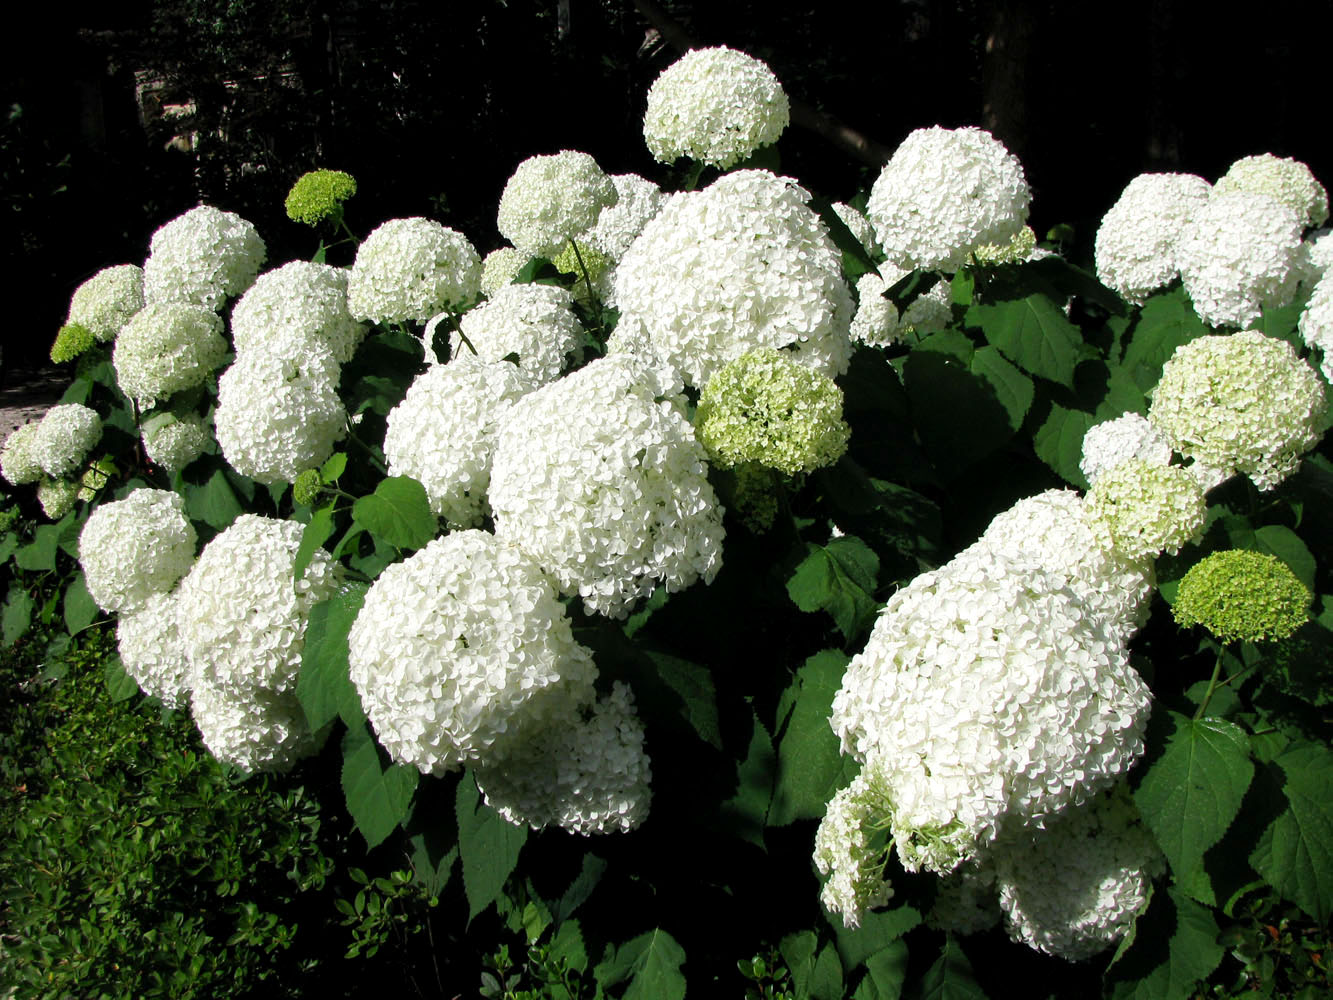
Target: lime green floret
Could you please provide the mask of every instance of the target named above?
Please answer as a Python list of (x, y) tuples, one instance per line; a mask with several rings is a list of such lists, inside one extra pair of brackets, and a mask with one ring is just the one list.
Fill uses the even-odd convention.
[(298, 474), (293, 484), (293, 502), (299, 505), (313, 506), (321, 494), (323, 484), (319, 470), (313, 468), (305, 470)]
[(90, 330), (79, 324), (73, 323), (60, 327), (50, 352), (51, 360), (57, 364), (72, 360), (94, 345), (96, 336)]
[(829, 377), (801, 365), (788, 354), (774, 349), (758, 349), (726, 364), (708, 381), (701, 394), (695, 420), (698, 438), (718, 464), (728, 467), (751, 461), (792, 475), (836, 463), (847, 449), (851, 429), (842, 419), (843, 392)]
[(574, 242), (567, 241), (559, 254), (552, 258), (551, 263), (560, 273), (573, 275), (577, 280), (582, 280), (584, 276), (579, 264), (579, 256), (587, 270), (587, 280), (595, 284), (603, 275), (611, 263), (610, 258), (587, 243), (577, 242), (577, 256)]
[(345, 172), (321, 169), (307, 173), (297, 180), (288, 194), (285, 203), (286, 212), (293, 220), (310, 225), (315, 225), (339, 211), (341, 203), (354, 195), (357, 189), (355, 178)]
[(1286, 564), (1272, 555), (1246, 550), (1228, 550), (1211, 554), (1191, 568), (1181, 581), (1173, 611), (1177, 623), (1184, 626), (1202, 625), (1226, 644), (1237, 640), (1255, 642), (1287, 638), (1306, 622), (1312, 595)]

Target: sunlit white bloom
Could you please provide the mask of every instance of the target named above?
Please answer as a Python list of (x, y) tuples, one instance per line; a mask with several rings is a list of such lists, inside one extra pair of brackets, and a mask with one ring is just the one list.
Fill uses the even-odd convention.
[(140, 430), (145, 452), (149, 460), (158, 465), (171, 474), (182, 470), (202, 454), (212, 437), (202, 418), (193, 414), (180, 416), (168, 411), (155, 414), (144, 421)]
[(83, 465), (90, 451), (97, 445), (102, 433), (102, 422), (96, 410), (80, 404), (57, 404), (48, 410), (37, 425), (37, 429), (25, 444), (30, 458), (47, 476), (57, 479), (72, 477)]
[(512, 247), (504, 246), (489, 253), (483, 260), (483, 267), (480, 283), (480, 291), (491, 299), (503, 287), (509, 284), (527, 262), (531, 259), (531, 255), (523, 253)]
[(507, 183), (499, 203), (497, 225), (501, 234), (520, 250), (532, 256), (551, 256), (562, 248), (565, 242), (581, 235), (595, 224), (602, 209), (615, 204), (618, 197), (615, 186), (589, 154), (565, 150), (555, 154), (530, 157), (519, 165)]
[(461, 320), (461, 329), (472, 349), (465, 345), (456, 332), (450, 335), (451, 357), (457, 359), (474, 351), (484, 361), (499, 361), (512, 354), (517, 356), (517, 366), (541, 384), (558, 378), (570, 357), (581, 355), (585, 338), (584, 331), (573, 311), (573, 299), (569, 292), (557, 286), (539, 284), (505, 285), (488, 301), (468, 312)]
[(1179, 466), (1149, 464), (1139, 459), (1130, 459), (1105, 472), (1088, 493), (1086, 501), (1092, 514), (1106, 523), (1117, 549), (1129, 560), (1153, 558), (1165, 551), (1171, 555), (1201, 533), (1207, 515), (1203, 489), (1194, 475)]
[(1180, 275), (1177, 246), (1189, 221), (1208, 201), (1212, 187), (1202, 178), (1191, 174), (1171, 173), (1140, 174), (1132, 179), (1102, 220), (1096, 235), (1096, 267), (1099, 280), (1130, 302), (1141, 303), (1154, 291), (1164, 287)]
[[(901, 313), (898, 322), (898, 337), (913, 333), (920, 337), (945, 329), (953, 319), (951, 284), (947, 279), (937, 281), (914, 298)], [(891, 287), (909, 275), (909, 271), (886, 262), (881, 264), (878, 269), (886, 288)]]
[(359, 247), (348, 281), (348, 308), (353, 318), (375, 322), (423, 322), (444, 309), (459, 310), (477, 297), (480, 290), (481, 259), (465, 235), (424, 217), (388, 220), (373, 231)]
[(1321, 369), (1327, 381), (1333, 382), (1333, 279), (1325, 275), (1316, 285), (1299, 320), (1299, 330), (1305, 343), (1312, 348), (1318, 348), (1321, 353), (1320, 361)]
[(110, 342), (130, 318), (144, 306), (143, 269), (131, 263), (104, 268), (79, 286), (71, 298), (66, 324), (78, 324), (91, 331), (99, 342)]
[(112, 358), (121, 392), (146, 406), (184, 390), (203, 385), (221, 364), (227, 351), (222, 322), (215, 312), (203, 306), (174, 302), (152, 302), (126, 322), (116, 339)]
[(883, 251), (874, 233), (872, 225), (864, 214), (847, 203), (839, 202), (834, 202), (831, 206), (839, 218), (861, 244), (868, 254), (875, 256), (882, 255)]
[(874, 346), (890, 346), (900, 339), (897, 307), (884, 295), (888, 287), (882, 277), (876, 272), (867, 272), (857, 280), (858, 305), (849, 330), (850, 338), (854, 341)]
[(885, 781), (872, 759), (849, 785), (834, 795), (816, 831), (813, 858), (818, 871), (827, 877), (821, 892), (821, 901), (829, 912), (839, 914), (846, 928), (858, 928), (867, 910), (886, 904), (893, 896), (892, 886), (884, 879), (885, 850), (871, 847), (875, 831), (888, 825), (892, 807)]
[(1129, 412), (1118, 417), (1096, 424), (1085, 433), (1079, 468), (1092, 485), (1102, 474), (1116, 465), (1131, 458), (1137, 458), (1149, 464), (1170, 465), (1172, 454), (1171, 445), (1157, 428), (1141, 414)]
[(118, 612), (134, 611), (146, 604), (151, 596), (170, 591), (194, 563), (197, 534), (185, 514), (183, 497), (172, 491), (140, 488), (123, 499), (98, 506), (89, 517), (79, 537), (79, 558), (89, 593), (102, 609)]
[(367, 327), (353, 319), (347, 307), (349, 271), (317, 263), (294, 261), (259, 276), (233, 308), (231, 323), (234, 346), (238, 354), (271, 349), (289, 358), (307, 351), (327, 351), (337, 363), (349, 361), (367, 331)]
[(191, 688), (189, 664), (181, 645), (176, 622), (177, 591), (153, 593), (139, 610), (121, 613), (117, 625), (117, 644), (122, 665), (146, 696), (158, 698), (166, 709), (179, 709), (188, 702)]
[(620, 260), (647, 223), (658, 214), (667, 197), (656, 184), (635, 174), (610, 175), (619, 199), (614, 204), (603, 208), (595, 224), (583, 238), (591, 245), (614, 261)]
[(39, 422), (31, 422), (18, 427), (7, 437), (0, 455), (0, 472), (11, 485), (25, 485), (34, 483), (43, 477), (44, 473), (33, 447), (39, 428)]
[(1303, 227), (1322, 226), (1329, 217), (1328, 195), (1325, 189), (1313, 175), (1307, 164), (1291, 158), (1280, 158), (1270, 153), (1241, 158), (1232, 164), (1225, 175), (1216, 182), (1215, 189), (1219, 194), (1235, 190), (1250, 191), (1267, 195), (1279, 201), (1297, 215)]
[(234, 213), (200, 205), (159, 228), (152, 237), (149, 256), (143, 267), (144, 297), (146, 304), (170, 302), (203, 307), (211, 311), (219, 309), (227, 298), (241, 294), (254, 280), (266, 259), (266, 247), (254, 226)]
[(241, 692), (220, 688), (196, 676), (191, 693), (191, 709), (203, 743), (214, 757), (247, 773), (286, 773), (301, 759), (316, 753), (318, 747), (306, 723), (304, 713), (294, 694), (289, 693), (277, 694), (260, 688)]
[(37, 498), (45, 516), (50, 520), (57, 521), (72, 509), (80, 493), (79, 483), (69, 480), (45, 479), (38, 484), (36, 492)]

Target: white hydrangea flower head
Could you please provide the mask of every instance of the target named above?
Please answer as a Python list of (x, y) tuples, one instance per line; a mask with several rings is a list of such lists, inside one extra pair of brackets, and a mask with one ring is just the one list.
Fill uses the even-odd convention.
[(845, 752), (878, 768), (892, 809), (890, 830), (901, 862), (909, 870), (950, 871), (986, 850), (1002, 832), (1034, 825), (1112, 784), (1141, 754), (1152, 694), (1130, 665), (1123, 646), (1105, 622), (1090, 613), (1059, 577), (996, 558), (972, 555), (920, 576), (892, 597), (879, 616), (865, 649), (852, 660), (833, 702), (831, 722)]
[(649, 150), (659, 162), (670, 164), (681, 156), (725, 170), (763, 146), (775, 143), (790, 122), (790, 102), (775, 75), (765, 63), (745, 53), (721, 46), (690, 50), (658, 76), (650, 88), (643, 123), (644, 138)]
[(1039, 951), (1071, 961), (1088, 959), (1118, 942), (1132, 927), (1137, 916), (1147, 906), (1152, 879), (1165, 870), (1164, 860), (1151, 834), (1143, 827), (1128, 794), (1119, 794), (1123, 784), (1111, 793), (1069, 809), (1050, 820), (1043, 829), (998, 847), (993, 856), (1000, 903), (1009, 937)]
[(1232, 164), (1225, 175), (1217, 181), (1214, 189), (1220, 194), (1235, 190), (1251, 191), (1267, 195), (1282, 203), (1298, 216), (1303, 228), (1322, 225), (1330, 218), (1327, 192), (1314, 176), (1307, 164), (1292, 158), (1280, 158), (1270, 153), (1241, 158)]
[(160, 466), (171, 475), (182, 470), (201, 455), (213, 438), (202, 417), (192, 414), (180, 416), (167, 411), (155, 414), (144, 421), (141, 428), (141, 436), (145, 452), (150, 461)]
[(153, 593), (140, 609), (120, 614), (117, 626), (118, 649), (122, 664), (144, 694), (159, 699), (165, 708), (175, 710), (189, 703), (191, 689), (189, 664), (181, 644), (176, 622), (178, 591)]
[(1184, 286), (1198, 316), (1212, 326), (1245, 327), (1260, 317), (1262, 307), (1278, 308), (1291, 303), (1305, 270), (1300, 221), (1290, 209), (1265, 194), (1244, 190), (1215, 193), (1192, 214), (1177, 246), (1177, 258)]
[(218, 687), (195, 677), (191, 694), (192, 713), (204, 744), (214, 757), (247, 773), (287, 773), (301, 759), (317, 753), (318, 747), (306, 723), (304, 713), (293, 693), (277, 694), (261, 688), (239, 692)]
[(861, 244), (868, 254), (875, 257), (882, 256), (883, 250), (867, 217), (861, 212), (847, 203), (841, 202), (833, 202), (831, 206), (839, 218)]
[(1177, 247), (1190, 220), (1208, 202), (1212, 189), (1206, 180), (1195, 175), (1179, 173), (1146, 173), (1133, 178), (1103, 218), (1096, 235), (1095, 256), (1098, 279), (1130, 303), (1140, 304), (1153, 292), (1168, 285), (1180, 275)]
[(593, 697), (592, 682), (597, 672), (588, 650), (574, 641), (569, 619), (549, 580), (529, 557), (485, 532), (468, 529), (438, 538), (402, 562), (392, 564), (373, 583), (349, 635), (349, 672), (380, 743), (394, 760), (436, 775), (490, 759), (534, 727), (568, 723)]
[(80, 487), (77, 482), (66, 480), (45, 479), (37, 485), (36, 495), (45, 517), (56, 522), (72, 509), (79, 495)]
[(595, 225), (581, 238), (614, 261), (619, 261), (646, 225), (661, 209), (667, 197), (658, 185), (636, 174), (619, 174), (610, 177), (619, 197), (615, 204), (602, 208)]
[(191, 667), (197, 697), (200, 684), (248, 699), (260, 693), (293, 693), (303, 651), (306, 626), (311, 607), (334, 594), (341, 572), (327, 552), (317, 549), (301, 581), (294, 581), (294, 562), (304, 526), (297, 522), (244, 514), (207, 544), (188, 574), (180, 581), (177, 621), (181, 643)]
[(221, 364), (228, 348), (222, 321), (215, 312), (202, 306), (173, 302), (151, 302), (124, 325), (116, 338), (112, 359), (121, 391), (146, 407), (177, 392), (203, 385)]
[(0, 473), (12, 485), (18, 486), (35, 483), (43, 477), (44, 473), (33, 447), (39, 428), (39, 422), (31, 422), (18, 427), (7, 437), (0, 455)]
[(898, 342), (901, 337), (897, 307), (884, 296), (888, 286), (878, 273), (868, 272), (857, 279), (857, 293), (858, 305), (849, 330), (851, 340), (873, 346), (889, 346)]
[(533, 256), (549, 257), (561, 249), (566, 241), (579, 236), (595, 225), (603, 208), (615, 204), (618, 196), (615, 185), (589, 154), (564, 149), (556, 154), (533, 156), (520, 163), (504, 188), (498, 207), (497, 226), (501, 234), (519, 250)]
[(78, 472), (89, 454), (101, 438), (102, 424), (100, 417), (94, 409), (83, 404), (56, 404), (48, 410), (37, 425), (37, 429), (24, 444), (32, 461), (48, 476), (55, 479), (71, 477)]
[(1304, 279), (1309, 284), (1316, 284), (1333, 266), (1333, 239), (1329, 238), (1333, 230), (1326, 227), (1311, 234), (1305, 241), (1308, 272)]
[(185, 513), (183, 497), (172, 491), (144, 488), (135, 490), (123, 499), (99, 505), (87, 519), (79, 539), (79, 556), (88, 591), (100, 608), (115, 612), (132, 612), (144, 606), (153, 595), (169, 592), (194, 564), (197, 535)]
[(122, 264), (102, 269), (78, 287), (71, 297), (66, 324), (78, 324), (91, 331), (99, 342), (111, 342), (128, 320), (144, 306), (144, 281), (142, 268), (132, 264)]
[(615, 269), (615, 291), (623, 322), (641, 323), (654, 356), (682, 373), (689, 384), (701, 387), (719, 366), (761, 346), (791, 350), (795, 358), (832, 378), (846, 372), (851, 350), (848, 332), (854, 304), (841, 272), (841, 258), (815, 213), (808, 208), (809, 193), (792, 181), (758, 169), (725, 174), (705, 190), (674, 196), (647, 226)]
[(482, 361), (465, 352), (447, 365), (434, 365), (415, 379), (401, 403), (388, 414), (384, 448), (390, 475), (407, 475), (423, 484), (434, 513), (446, 518), (451, 528), (476, 528), (490, 511), (487, 494), (498, 423), (515, 401), (536, 387), (537, 381), (506, 361)]
[[(898, 320), (898, 334), (900, 338), (914, 332), (919, 338), (944, 329), (953, 321), (951, 283), (945, 279), (936, 282), (923, 293), (917, 295), (902, 312)], [(896, 267), (888, 263), (882, 263), (878, 270), (887, 290), (910, 274), (909, 270)]]
[(500, 289), (508, 285), (530, 259), (532, 255), (524, 254), (512, 247), (503, 246), (488, 254), (484, 259), (480, 284), (480, 291), (488, 298), (493, 298)]
[(227, 462), (237, 471), (263, 484), (294, 481), (299, 472), (322, 464), (333, 452), (336, 444), (346, 433), (348, 415), (337, 393), (338, 367), (327, 355), (309, 355), (303, 360), (289, 360), (262, 353), (241, 355), (218, 379), (218, 404), (214, 414), (215, 435)]
[(935, 899), (926, 921), (928, 926), (948, 932), (966, 935), (982, 932), (1000, 924), (1002, 918), (995, 881), (995, 870), (989, 855), (965, 864), (954, 871), (941, 876), (936, 885)]
[(500, 426), (491, 476), (490, 498), (497, 535), (523, 549), (557, 580), (561, 593), (580, 595), (587, 611), (624, 619), (633, 604), (661, 583), (674, 593), (701, 578), (709, 584), (721, 567), (722, 509), (708, 480), (705, 454), (684, 414), (684, 401), (667, 379), (627, 355), (603, 358), (524, 397), (507, 412)]
[(1096, 424), (1087, 431), (1083, 439), (1080, 470), (1092, 486), (1102, 474), (1122, 462), (1134, 458), (1153, 465), (1170, 465), (1173, 449), (1159, 429), (1146, 418), (1138, 413), (1128, 412), (1117, 417)]
[(1305, 343), (1312, 348), (1318, 348), (1321, 353), (1320, 366), (1326, 380), (1333, 383), (1333, 279), (1326, 275), (1316, 284), (1299, 320), (1298, 328)]
[(390, 220), (376, 228), (360, 245), (348, 280), (348, 308), (354, 319), (382, 323), (411, 321), (423, 323), (441, 310), (459, 311), (477, 297), (480, 291), (481, 258), (465, 236), (430, 219), (415, 217)]
[[(585, 337), (584, 331), (573, 311), (573, 297), (568, 291), (557, 286), (541, 284), (505, 285), (488, 301), (469, 311), (460, 321), (461, 331), (483, 361), (499, 361), (511, 354), (518, 355), (518, 367), (541, 384), (557, 379), (565, 368), (568, 355), (581, 355)], [(451, 357), (456, 359), (472, 353), (455, 332), (450, 335)]]
[(1299, 468), (1300, 457), (1318, 443), (1323, 433), (1328, 404), (1324, 384), (1309, 364), (1297, 357), (1291, 345), (1253, 330), (1233, 334), (1202, 337), (1179, 347), (1163, 367), (1162, 376), (1153, 392), (1148, 419), (1161, 430), (1176, 452), (1212, 469), (1246, 474), (1261, 491), (1271, 489)]
[(858, 928), (866, 912), (887, 903), (893, 896), (892, 886), (883, 877), (886, 851), (871, 845), (876, 831), (887, 826), (892, 807), (884, 782), (871, 760), (849, 785), (836, 793), (829, 803), (815, 834), (813, 859), (819, 872), (827, 877), (819, 898), (829, 913), (839, 914), (846, 928)]
[(282, 356), (291, 357), (306, 352), (328, 352), (339, 364), (349, 361), (367, 332), (367, 327), (353, 319), (348, 309), (349, 271), (317, 263), (294, 261), (260, 275), (235, 305), (231, 317), (233, 343), (238, 354), (273, 349)]
[(963, 557), (1001, 558), (1014, 568), (1039, 570), (1058, 578), (1099, 621), (1125, 644), (1147, 621), (1156, 578), (1151, 561), (1128, 559), (1115, 545), (1109, 526), (1094, 514), (1077, 492), (1055, 489), (1022, 499), (995, 517), (977, 542), (963, 552)]
[(1086, 502), (1091, 513), (1105, 522), (1118, 550), (1129, 560), (1154, 558), (1163, 552), (1173, 554), (1201, 533), (1205, 523), (1207, 506), (1203, 489), (1195, 476), (1182, 467), (1150, 464), (1138, 459), (1129, 459), (1103, 474), (1087, 495)]
[(890, 263), (906, 269), (956, 271), (964, 265), (975, 248), (984, 244), (1006, 245), (1026, 224), (1031, 195), (1020, 161), (987, 131), (972, 127), (953, 130), (936, 127), (915, 130), (903, 141), (872, 186), (866, 213)]
[(651, 764), (643, 749), (645, 730), (636, 712), (629, 686), (615, 681), (610, 692), (591, 707), (589, 717), (542, 726), (519, 747), (506, 747), (505, 752), (480, 761), (476, 770), (477, 783), (487, 803), (511, 823), (539, 830), (550, 825), (585, 836), (634, 830), (647, 817), (651, 801)]
[(266, 258), (266, 246), (254, 226), (235, 213), (200, 205), (159, 228), (151, 239), (149, 256), (143, 267), (144, 299), (147, 304), (170, 302), (198, 306), (216, 312), (228, 298), (241, 294), (254, 281)]

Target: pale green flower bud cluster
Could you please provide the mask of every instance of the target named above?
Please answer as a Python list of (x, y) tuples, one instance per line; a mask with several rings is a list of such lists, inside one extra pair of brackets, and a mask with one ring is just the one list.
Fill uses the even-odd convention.
[(321, 169), (306, 173), (295, 182), (285, 200), (285, 210), (289, 218), (307, 225), (316, 225), (340, 211), (342, 202), (355, 195), (357, 188), (356, 180), (349, 174), (339, 171)]
[(1155, 557), (1163, 552), (1174, 553), (1200, 533), (1204, 525), (1207, 507), (1202, 488), (1194, 476), (1181, 467), (1150, 464), (1139, 459), (1129, 459), (1103, 474), (1087, 495), (1086, 502), (1094, 515), (1104, 521), (1109, 528), (1116, 547), (1127, 559), (1136, 560)]
[(64, 326), (59, 330), (49, 353), (52, 362), (58, 364), (73, 360), (93, 346), (96, 340), (92, 332), (85, 327), (76, 323), (71, 323)]
[(715, 460), (728, 467), (752, 461), (794, 476), (833, 464), (846, 452), (851, 429), (842, 418), (843, 391), (827, 376), (803, 366), (786, 353), (769, 348), (749, 352), (719, 369), (702, 390), (695, 418), (699, 439)]
[(816, 831), (813, 858), (818, 871), (827, 878), (821, 891), (821, 901), (830, 913), (839, 914), (847, 928), (858, 928), (865, 913), (876, 907), (885, 905), (893, 896), (892, 886), (882, 877), (886, 861), (886, 844), (876, 842), (876, 832), (888, 828), (892, 805), (883, 779), (872, 762), (830, 800), (827, 810)]
[(76, 481), (47, 479), (38, 484), (36, 494), (45, 516), (50, 520), (57, 521), (70, 511), (78, 498), (80, 487)]
[(1280, 158), (1270, 153), (1241, 158), (1232, 164), (1225, 175), (1216, 182), (1215, 191), (1220, 194), (1235, 190), (1251, 191), (1272, 197), (1296, 214), (1304, 227), (1321, 226), (1330, 217), (1327, 192), (1314, 176), (1306, 164), (1291, 158)]
[(1019, 263), (1029, 260), (1037, 249), (1035, 233), (1030, 226), (1024, 225), (1007, 244), (982, 244), (973, 249), (973, 261), (979, 265), (991, 265), (1007, 263)]
[(531, 255), (524, 254), (512, 247), (503, 246), (487, 254), (483, 262), (480, 284), (480, 291), (488, 298), (493, 298), (500, 289), (509, 284), (527, 262), (531, 259)]
[(1260, 642), (1287, 638), (1306, 622), (1312, 595), (1286, 564), (1273, 555), (1245, 550), (1227, 550), (1210, 554), (1191, 568), (1181, 581), (1173, 611), (1176, 622), (1183, 626), (1201, 625), (1225, 643), (1237, 641)]

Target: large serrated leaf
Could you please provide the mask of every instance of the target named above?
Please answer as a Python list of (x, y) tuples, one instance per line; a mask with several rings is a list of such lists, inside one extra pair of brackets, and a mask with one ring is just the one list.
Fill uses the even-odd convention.
[(8, 592), (0, 620), (0, 632), (2, 632), (4, 647), (10, 646), (26, 633), (30, 627), (32, 615), (35, 605), (32, 599), (25, 590), (17, 586), (12, 586)]
[(1224, 950), (1217, 942), (1219, 930), (1211, 911), (1174, 890), (1156, 893), (1147, 912), (1140, 916), (1136, 925), (1134, 941), (1108, 973), (1109, 996), (1114, 1000), (1181, 1000), (1193, 994), (1195, 984), (1212, 973), (1222, 959)]
[(988, 382), (995, 391), (996, 397), (1008, 415), (1010, 427), (1016, 431), (1021, 425), (1033, 402), (1035, 390), (1033, 380), (1006, 360), (996, 348), (988, 346), (975, 350), (969, 367), (971, 371)]
[(1182, 288), (1177, 288), (1168, 293), (1156, 295), (1147, 300), (1129, 334), (1130, 339), (1121, 362), (1144, 393), (1150, 391), (1159, 380), (1163, 366), (1179, 347), (1211, 332), (1191, 307)]
[(653, 650), (645, 650), (645, 654), (652, 662), (658, 677), (680, 700), (680, 715), (703, 741), (719, 749), (722, 747), (715, 690), (711, 674), (704, 666)]
[(186, 511), (190, 518), (201, 521), (218, 531), (224, 530), (243, 513), (244, 509), (223, 469), (217, 469), (204, 485), (190, 485), (186, 491)]
[(771, 736), (756, 715), (752, 713), (752, 726), (747, 743), (746, 757), (737, 766), (737, 790), (734, 796), (719, 807), (719, 815), (724, 827), (739, 837), (749, 841), (762, 849), (765, 847), (763, 834), (772, 797), (776, 765), (776, 760)]
[(469, 774), (460, 781), (457, 792), (456, 813), (464, 886), (469, 906), (469, 922), (499, 897), (509, 876), (517, 865), (519, 854), (528, 837), (528, 828), (510, 823), (483, 802), (474, 778)]
[(1287, 749), (1274, 761), (1285, 777), (1283, 788), (1287, 806), (1262, 834), (1250, 860), (1256, 871), (1285, 898), (1290, 900), (1321, 923), (1326, 923), (1333, 912), (1333, 803), (1328, 795), (1333, 783), (1333, 751), (1322, 745), (1302, 743)]
[(117, 703), (127, 700), (140, 692), (137, 682), (125, 669), (119, 655), (113, 655), (107, 658), (103, 665), (103, 674), (111, 703)]
[(919, 981), (913, 984), (913, 988), (908, 995), (916, 1000), (986, 1000), (986, 995), (977, 982), (970, 963), (960, 944), (952, 935), (948, 935), (936, 961)]
[(971, 368), (976, 353), (970, 350), (963, 358), (948, 348), (966, 337), (954, 331), (945, 331), (952, 335), (948, 339), (936, 334), (910, 353), (903, 364), (903, 380), (910, 403), (912, 424), (934, 467), (945, 477), (955, 476), (973, 463), (1003, 447), (1013, 436), (1011, 412), (1001, 400), (994, 385)]
[(308, 617), (296, 694), (311, 729), (318, 730), (339, 715), (350, 729), (358, 729), (365, 719), (359, 695), (349, 677), (348, 636), (364, 601), (369, 585), (356, 582), (345, 585), (332, 597), (313, 606)]
[(829, 723), (832, 700), (840, 686), (849, 658), (840, 651), (826, 650), (807, 659), (780, 700), (778, 711), (778, 770), (767, 821), (770, 826), (783, 826), (800, 819), (818, 819), (824, 815), (828, 802), (836, 791), (847, 784), (857, 771), (855, 760), (841, 753), (840, 744)]
[(1083, 340), (1080, 330), (1064, 314), (1062, 307), (1045, 294), (1036, 293), (1021, 299), (974, 305), (967, 311), (968, 326), (980, 326), (987, 342), (1021, 369), (1033, 375), (1045, 378), (1069, 388), (1073, 387), (1074, 371), (1083, 355)]
[(1096, 418), (1090, 413), (1053, 404), (1049, 415), (1033, 435), (1033, 444), (1035, 452), (1044, 463), (1068, 482), (1081, 489), (1088, 489), (1088, 483), (1080, 468), (1083, 440), (1089, 428), (1097, 422)]
[(867, 962), (923, 922), (922, 913), (914, 908), (906, 905), (864, 913), (860, 926), (856, 928), (847, 928), (840, 917), (825, 914), (835, 934), (837, 948), (845, 968), (852, 969)]
[(348, 729), (343, 741), (343, 761), (341, 780), (347, 809), (370, 849), (385, 840), (407, 815), (420, 775), (415, 767), (392, 763), (364, 725)]
[(1234, 724), (1216, 718), (1192, 719), (1171, 711), (1164, 720), (1165, 743), (1160, 756), (1148, 765), (1134, 794), (1136, 805), (1173, 869), (1180, 876), (1192, 875), (1202, 862), (1204, 853), (1222, 838), (1236, 816), (1254, 773), (1246, 733)]
[(624, 1000), (680, 1000), (685, 996), (686, 982), (681, 970), (686, 958), (685, 952), (669, 933), (658, 927), (619, 946), (611, 956), (596, 967), (594, 975), (605, 990), (631, 978), (630, 984), (624, 995)]
[(15, 554), (14, 561), (18, 567), (25, 570), (38, 572), (55, 570), (57, 554), (59, 550), (60, 530), (56, 525), (44, 524), (35, 529), (32, 542), (19, 548)]
[(88, 591), (84, 574), (80, 571), (72, 578), (65, 591), (62, 602), (63, 617), (70, 635), (74, 635), (86, 628), (95, 620), (98, 612), (98, 606)]
[(334, 530), (333, 514), (334, 508), (332, 503), (318, 509), (313, 513), (310, 521), (304, 527), (294, 560), (293, 573), (294, 581), (300, 583), (315, 554), (331, 536)]
[(352, 506), (352, 517), (355, 523), (400, 549), (420, 549), (435, 537), (438, 525), (424, 487), (417, 480), (404, 476), (394, 476), (381, 481), (373, 493), (358, 499)]
[(797, 607), (806, 612), (828, 611), (848, 641), (870, 624), (877, 607), (873, 594), (876, 588), (879, 565), (878, 556), (858, 538), (848, 536), (831, 540), (827, 546), (808, 544), (806, 557), (799, 563), (787, 584), (787, 592)]

